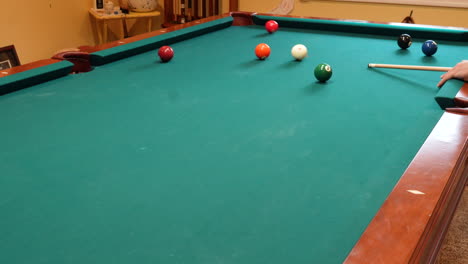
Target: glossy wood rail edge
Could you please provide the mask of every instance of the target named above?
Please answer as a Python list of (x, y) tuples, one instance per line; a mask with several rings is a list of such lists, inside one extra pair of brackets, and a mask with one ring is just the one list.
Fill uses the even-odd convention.
[(453, 113), (463, 114), (468, 115), (468, 83), (465, 82), (465, 83), (454, 98), (454, 102), (456, 107), (452, 108), (447, 108), (446, 111)]
[(348, 264), (355, 263), (433, 263), (461, 194), (461, 189), (465, 186), (468, 175), (467, 171), (468, 155), (468, 116), (445, 112), (405, 172), (344, 262)]
[(455, 166), (455, 168), (442, 194), (430, 220), (411, 259), (409, 263), (435, 263), (440, 249), (450, 224), (466, 185), (468, 176), (468, 144), (465, 144), (462, 155)]
[[(441, 196), (428, 225), (414, 253), (410, 262), (415, 263), (435, 263), (436, 259), (444, 238), (462, 195), (466, 185), (468, 176), (468, 134), (465, 138), (465, 143), (461, 152), (461, 156), (458, 160), (458, 164), (456, 164), (447, 184)], [(460, 102), (455, 104), (460, 107), (466, 107), (465, 102), (468, 98), (468, 83), (465, 83), (457, 94), (455, 100)], [(468, 115), (468, 108), (458, 108), (459, 110), (450, 111), (451, 113)], [(467, 126), (461, 131), (467, 131)], [(468, 121), (465, 118), (465, 125)]]
[(457, 94), (454, 100), (455, 100), (455, 104), (456, 106), (461, 107), (468, 108), (468, 83), (465, 83)]

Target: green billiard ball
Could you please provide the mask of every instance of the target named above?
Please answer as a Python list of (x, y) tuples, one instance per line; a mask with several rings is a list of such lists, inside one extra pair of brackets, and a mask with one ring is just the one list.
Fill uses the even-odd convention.
[(332, 70), (331, 66), (325, 63), (320, 63), (322, 64), (317, 65), (314, 71), (314, 74), (316, 78), (319, 82), (325, 82), (331, 78), (332, 74)]

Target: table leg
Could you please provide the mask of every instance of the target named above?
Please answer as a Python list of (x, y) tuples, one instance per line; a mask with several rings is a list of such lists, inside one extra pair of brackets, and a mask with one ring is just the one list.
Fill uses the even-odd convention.
[(126, 20), (126, 18), (124, 18), (122, 19), (123, 27), (123, 33), (124, 31), (123, 35), (125, 39), (126, 38), (129, 36), (128, 31)]
[(108, 25), (106, 21), (103, 21), (103, 43), (107, 43), (107, 42), (108, 28), (107, 30)]
[(98, 37), (98, 45), (101, 44), (102, 44), (103, 38), (102, 34), (103, 30), (103, 22), (98, 20), (96, 20), (96, 29)]
[(119, 27), (119, 39), (124, 39), (125, 37), (125, 18), (122, 18), (122, 27)]
[(148, 17), (148, 28), (147, 32), (151, 32), (152, 30), (152, 17)]

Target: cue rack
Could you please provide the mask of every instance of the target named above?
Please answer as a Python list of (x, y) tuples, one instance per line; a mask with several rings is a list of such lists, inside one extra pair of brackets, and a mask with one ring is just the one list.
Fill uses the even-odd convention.
[[(164, 0), (164, 20), (163, 27), (168, 27), (175, 24), (181, 24), (199, 19), (221, 14), (221, 4), (222, 0)], [(237, 11), (238, 7), (238, 0), (229, 0), (229, 11)]]

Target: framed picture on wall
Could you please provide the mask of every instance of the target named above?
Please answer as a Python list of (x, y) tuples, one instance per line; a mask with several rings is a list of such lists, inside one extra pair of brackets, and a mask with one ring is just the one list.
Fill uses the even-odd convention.
[(20, 65), (20, 62), (14, 46), (15, 45), (9, 45), (11, 46), (0, 47), (0, 70), (8, 69)]

